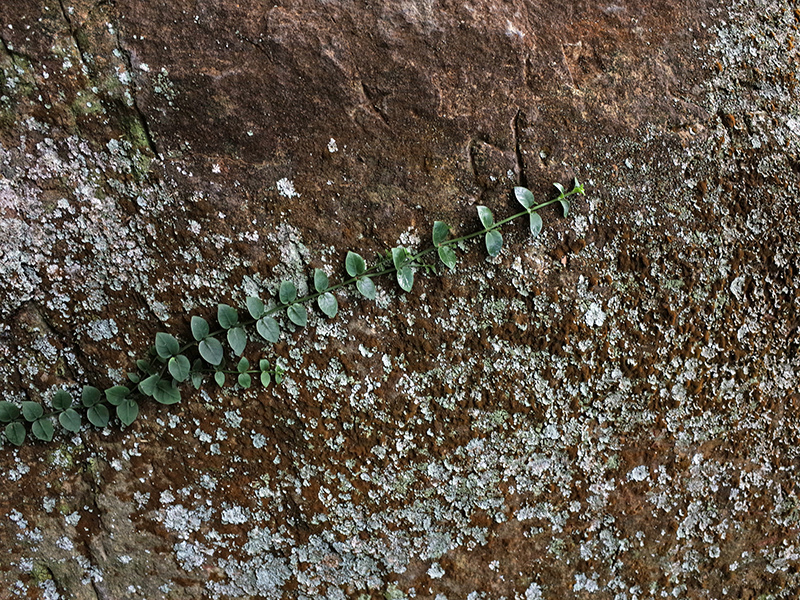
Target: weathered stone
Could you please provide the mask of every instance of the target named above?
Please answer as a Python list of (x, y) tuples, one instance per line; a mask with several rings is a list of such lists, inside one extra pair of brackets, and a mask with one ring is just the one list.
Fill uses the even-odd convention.
[(798, 179), (797, 6), (788, 0), (590, 3), (280, 1), (207, 4), (41, 0), (4, 5), (0, 34), (0, 386), (5, 401), (49, 400), (56, 389), (119, 384), (161, 330), (188, 342), (191, 314), (213, 319), (217, 302), (243, 307), (245, 295), (270, 296), (287, 277), (304, 294), (315, 266), (341, 281), (345, 252), (355, 249), (371, 261), (394, 245), (425, 246), (433, 220), (446, 220), (458, 234), (478, 228), (474, 205), (486, 204), (501, 218), (516, 210), (510, 187), (526, 184), (541, 201), (553, 197), (549, 185), (578, 177), (588, 188), (567, 219), (548, 207), (543, 234), (531, 241), (524, 223), (505, 226), (506, 249), (488, 261), (480, 244), (467, 245), (455, 272), (418, 279), (410, 294), (381, 279), (375, 304), (342, 290), (339, 316), (329, 321), (313, 310), (307, 330), (287, 327), (279, 344), (265, 348), (253, 338), (244, 355), (283, 359), (290, 368), (284, 386), (246, 390), (209, 383), (174, 406), (145, 405), (133, 426), (57, 436), (55, 442), (0, 447), (5, 491), (0, 494), (0, 581), (11, 596), (52, 598), (503, 598), (794, 597), (799, 589), (797, 541), (798, 355)]

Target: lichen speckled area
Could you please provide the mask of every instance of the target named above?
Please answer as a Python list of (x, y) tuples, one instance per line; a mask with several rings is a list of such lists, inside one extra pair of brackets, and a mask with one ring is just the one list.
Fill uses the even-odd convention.
[(0, 447), (0, 588), (8, 598), (175, 599), (183, 598), (517, 600), (560, 598), (795, 598), (800, 592), (800, 415), (800, 93), (797, 88), (799, 7), (794, 0), (575, 2), (314, 2), (168, 3), (41, 0), (4, 7), (0, 20), (0, 380), (3, 401), (48, 400), (56, 389), (116, 385), (160, 330), (188, 340), (191, 314), (212, 318), (217, 301), (242, 306), (247, 295), (268, 296), (288, 277), (303, 294), (313, 267), (341, 280), (347, 250), (373, 258), (395, 244), (422, 246), (435, 219), (447, 220), (458, 233), (476, 229), (475, 204), (487, 204), (500, 218), (514, 211), (508, 191), (521, 183), (545, 200), (550, 182), (580, 178), (587, 190), (567, 219), (546, 208), (544, 232), (530, 240), (523, 225), (507, 226), (501, 256), (488, 260), (480, 244), (464, 244), (456, 271), (418, 279), (411, 294), (381, 280), (375, 303), (343, 290), (335, 320), (311, 311), (308, 329), (286, 326), (279, 344), (266, 347), (253, 338), (244, 355), (283, 359), (289, 370), (283, 386), (245, 390), (208, 384), (173, 407), (147, 405), (132, 426), (84, 430), (48, 443)]

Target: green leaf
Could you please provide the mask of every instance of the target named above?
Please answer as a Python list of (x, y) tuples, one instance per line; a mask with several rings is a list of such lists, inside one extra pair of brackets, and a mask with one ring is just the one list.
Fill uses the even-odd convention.
[(391, 249), (393, 264), (395, 269), (399, 270), (403, 266), (407, 259), (409, 254), (406, 248), (400, 247), (396, 247)]
[(541, 216), (536, 212), (530, 212), (530, 226), (531, 234), (535, 237), (539, 235), (542, 230), (543, 226), (543, 222)]
[(180, 400), (180, 392), (175, 383), (167, 380), (160, 380), (158, 383), (153, 395), (156, 401), (162, 404), (167, 405), (178, 403)]
[(102, 404), (97, 404), (89, 408), (87, 412), (87, 417), (90, 423), (96, 427), (102, 428), (106, 426), (110, 419), (110, 415), (106, 406)]
[(240, 386), (245, 389), (250, 388), (252, 380), (250, 375), (246, 373), (242, 373), (238, 375), (237, 380)]
[(208, 322), (204, 319), (194, 315), (191, 319), (191, 330), (193, 336), (196, 341), (201, 341), (208, 336), (210, 331)]
[(569, 212), (570, 205), (569, 201), (565, 200), (561, 200), (559, 201), (562, 207), (563, 211), (563, 216), (566, 217), (568, 216)]
[(443, 246), (438, 248), (438, 254), (441, 261), (450, 269), (454, 269), (457, 259), (455, 252), (450, 246)]
[(263, 371), (260, 375), (260, 380), (262, 384), (264, 387), (268, 387), (271, 382), (271, 375), (268, 371)]
[(582, 195), (585, 195), (585, 189), (583, 185), (579, 183), (579, 182), (576, 176), (574, 179), (572, 192), (575, 193)]
[(179, 382), (184, 382), (189, 377), (190, 369), (190, 361), (185, 355), (179, 355), (171, 358), (168, 362), (168, 370), (174, 379)]
[(240, 355), (244, 352), (247, 342), (247, 337), (243, 328), (239, 327), (235, 327), (228, 330), (227, 335), (227, 339), (235, 355)]
[(160, 374), (154, 374), (142, 381), (138, 386), (141, 393), (147, 396), (153, 396), (154, 393), (158, 384), (161, 380)]
[(161, 358), (167, 359), (179, 353), (179, 344), (176, 338), (167, 333), (160, 332), (156, 334), (155, 347), (158, 354)]
[(132, 383), (137, 384), (139, 383), (141, 379), (139, 375), (135, 373), (131, 372), (128, 372), (127, 375), (128, 378)]
[(198, 372), (191, 372), (191, 379), (192, 385), (196, 390), (200, 389), (202, 383), (203, 377), (202, 373)]
[(229, 329), (238, 324), (238, 312), (232, 307), (226, 304), (219, 304), (217, 314), (219, 323), (223, 329)]
[(261, 359), (259, 362), (259, 367), (260, 371), (268, 371), (270, 367), (269, 361), (266, 359)]
[(330, 292), (325, 292), (317, 298), (317, 303), (320, 309), (327, 317), (331, 318), (335, 317), (338, 311), (338, 302), (335, 296)]
[(18, 407), (14, 404), (10, 402), (6, 401), (0, 401), (0, 422), (8, 423), (14, 420), (19, 416), (20, 412)]
[(287, 314), (291, 322), (300, 327), (306, 326), (307, 322), (307, 310), (303, 305), (299, 304), (294, 304), (289, 306), (287, 310)]
[(374, 300), (376, 296), (376, 290), (375, 286), (370, 277), (365, 276), (357, 280), (356, 285), (359, 292), (365, 297), (370, 300)]
[(263, 338), (272, 343), (277, 343), (280, 335), (280, 330), (278, 322), (273, 317), (263, 317), (257, 321), (256, 327), (258, 332)]
[(314, 269), (314, 284), (315, 290), (319, 293), (321, 293), (328, 289), (329, 285), (329, 280), (327, 274), (323, 270), (319, 269)]
[(130, 392), (130, 389), (124, 386), (114, 386), (105, 390), (105, 395), (109, 403), (115, 406), (120, 405)]
[(552, 185), (557, 188), (560, 193), (560, 194), (562, 197), (565, 193), (564, 186), (559, 183), (555, 183)]
[(294, 301), (297, 297), (297, 290), (293, 282), (287, 280), (281, 282), (279, 290), (279, 299), (282, 304), (289, 304)]
[(10, 443), (17, 446), (21, 446), (25, 439), (26, 435), (26, 429), (21, 423), (13, 422), (5, 426), (5, 433), (6, 437)]
[[(64, 390), (58, 390), (54, 395), (52, 399), (52, 405), (54, 409), (59, 411), (63, 411), (69, 408), (72, 404), (72, 398), (70, 394)], [(99, 391), (94, 388), (97, 392), (99, 398)]]
[(76, 433), (80, 430), (81, 422), (81, 417), (74, 409), (70, 408), (61, 413), (58, 418), (59, 422), (64, 429), (71, 432)]
[(275, 383), (279, 385), (280, 384), (281, 384), (284, 378), (284, 374), (285, 372), (283, 368), (279, 366), (276, 365), (275, 374), (274, 379), (275, 377)]
[(40, 418), (43, 414), (43, 407), (39, 403), (30, 401), (23, 401), (21, 404), (22, 412), (23, 416), (27, 421), (31, 422), (35, 421)]
[(405, 291), (410, 292), (413, 286), (414, 276), (414, 271), (408, 266), (402, 266), (397, 272), (397, 280), (401, 288)]
[(201, 341), (198, 347), (199, 352), (202, 358), (212, 365), (216, 366), (221, 363), (224, 355), (223, 348), (219, 340), (213, 337), (208, 337)]
[(352, 277), (356, 277), (362, 275), (366, 270), (366, 264), (363, 258), (359, 254), (349, 251), (346, 257), (345, 265), (347, 273)]
[(441, 243), (445, 241), (449, 234), (450, 229), (448, 225), (441, 221), (435, 221), (434, 224), (432, 234), (432, 238), (434, 246), (438, 247)]
[(492, 230), (486, 233), (485, 240), (486, 248), (489, 255), (493, 257), (498, 255), (501, 250), (503, 241), (501, 233), (496, 230)]
[(265, 311), (265, 308), (263, 303), (259, 298), (247, 296), (246, 301), (246, 305), (249, 313), (253, 319), (258, 319), (262, 317)]
[(514, 193), (517, 200), (524, 208), (529, 209), (534, 205), (535, 201), (534, 197), (531, 191), (527, 188), (518, 186), (514, 188)]
[(494, 219), (493, 215), (491, 211), (488, 207), (484, 206), (477, 206), (477, 209), (480, 220), (486, 230), (490, 228), (494, 225)]
[(121, 404), (117, 406), (116, 411), (117, 416), (122, 423), (127, 426), (131, 424), (137, 418), (139, 411), (139, 407), (136, 401), (129, 399), (125, 399)]
[(137, 367), (140, 371), (149, 375), (153, 373), (153, 369), (148, 361), (143, 359), (136, 360)]
[(54, 434), (54, 428), (52, 422), (48, 419), (39, 419), (34, 422), (31, 429), (32, 434), (37, 438), (43, 441), (51, 442)]
[(214, 376), (215, 382), (221, 387), (223, 387), (225, 382), (225, 376), (224, 372), (220, 371), (217, 371)]
[(237, 370), (239, 373), (243, 373), (247, 371), (249, 369), (250, 365), (248, 359), (244, 357), (242, 357), (239, 362), (237, 366)]

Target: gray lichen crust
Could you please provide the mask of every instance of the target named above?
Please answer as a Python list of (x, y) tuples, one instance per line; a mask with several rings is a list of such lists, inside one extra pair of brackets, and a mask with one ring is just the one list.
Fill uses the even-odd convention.
[(62, 598), (538, 599), (543, 598), (793, 598), (800, 591), (797, 476), (800, 393), (800, 214), (800, 114), (796, 87), (798, 7), (787, 0), (604, 4), (547, 2), (517, 6), (486, 0), (467, 4), (381, 2), (366, 10), (337, 2), (224, 3), (218, 7), (126, 1), (114, 5), (86, 2), (9, 3), (0, 34), (0, 384), (4, 401), (47, 400), (56, 388), (119, 383), (159, 330), (189, 340), (189, 314), (212, 314), (217, 301), (241, 307), (246, 296), (275, 294), (282, 279), (305, 282), (314, 267), (340, 279), (348, 248), (373, 258), (398, 242), (413, 247), (436, 218), (472, 231), (477, 203), (504, 215), (513, 209), (506, 190), (521, 183), (545, 200), (548, 183), (578, 175), (589, 191), (565, 221), (552, 214), (540, 237), (509, 231), (503, 253), (489, 260), (477, 244), (465, 246), (458, 270), (418, 281), (406, 295), (391, 281), (379, 281), (375, 303), (342, 291), (335, 320), (310, 310), (309, 328), (296, 332), (289, 322), (279, 345), (265, 349), (252, 339), (247, 353), (285, 360), (285, 384), (267, 390), (206, 387), (172, 407), (146, 406), (133, 426), (57, 437), (54, 443), (0, 448), (0, 583), (11, 597)]

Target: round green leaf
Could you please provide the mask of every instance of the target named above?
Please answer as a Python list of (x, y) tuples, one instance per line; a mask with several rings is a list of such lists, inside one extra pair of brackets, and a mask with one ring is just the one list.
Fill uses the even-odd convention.
[(356, 281), (356, 286), (359, 292), (365, 297), (370, 300), (374, 300), (376, 296), (376, 290), (375, 286), (370, 277), (362, 277)]
[(410, 292), (413, 286), (414, 278), (414, 271), (408, 266), (402, 266), (397, 272), (397, 279), (400, 286), (405, 292)]
[(189, 377), (190, 369), (190, 361), (186, 356), (182, 355), (171, 357), (168, 363), (168, 370), (174, 379), (179, 382), (184, 382)]
[(247, 342), (247, 337), (243, 328), (239, 327), (235, 327), (228, 330), (227, 335), (227, 340), (235, 355), (240, 355), (244, 352)]
[(25, 419), (30, 422), (36, 421), (38, 419), (43, 416), (43, 407), (39, 403), (30, 401), (24, 401), (21, 403), (22, 413)]
[(261, 359), (259, 362), (259, 367), (260, 371), (265, 371), (269, 370), (270, 366), (269, 361), (266, 359)]
[(307, 322), (307, 310), (303, 305), (299, 304), (294, 304), (289, 306), (287, 310), (287, 314), (291, 322), (298, 326), (302, 327), (306, 326)]
[(325, 292), (317, 298), (317, 302), (320, 309), (327, 317), (331, 318), (335, 317), (338, 311), (338, 302), (335, 296), (330, 292)]
[(271, 383), (271, 375), (269, 372), (265, 371), (260, 374), (260, 380), (263, 386), (266, 387)]
[(117, 416), (122, 423), (127, 426), (131, 424), (136, 418), (139, 412), (139, 407), (136, 401), (129, 399), (125, 399), (121, 404), (117, 406), (116, 411)]
[(273, 343), (277, 343), (280, 335), (280, 329), (277, 321), (271, 317), (263, 317), (257, 321), (256, 326), (257, 331), (266, 340)]
[(225, 376), (224, 372), (220, 371), (217, 371), (214, 376), (215, 382), (221, 387), (223, 387), (225, 382)]
[(137, 368), (144, 373), (149, 374), (147, 375), (153, 374), (153, 369), (150, 364), (147, 360), (140, 359), (136, 361)]
[(191, 319), (191, 330), (193, 336), (196, 341), (200, 341), (204, 339), (208, 336), (210, 331), (208, 322), (204, 319), (194, 315)]
[(54, 428), (52, 422), (48, 419), (38, 419), (33, 424), (31, 428), (32, 434), (38, 439), (48, 442), (52, 441), (54, 433)]
[(323, 270), (319, 269), (314, 269), (314, 282), (315, 290), (319, 293), (321, 293), (328, 289), (329, 285), (329, 280), (327, 274)]
[(224, 352), (221, 343), (215, 337), (208, 337), (201, 341), (198, 347), (199, 352), (202, 358), (212, 365), (217, 366), (222, 362)]
[(0, 422), (8, 423), (14, 420), (19, 416), (20, 412), (18, 407), (14, 404), (10, 402), (6, 401), (0, 401)]
[(160, 332), (156, 334), (155, 347), (158, 354), (161, 358), (167, 359), (179, 353), (179, 343), (175, 337), (167, 333)]
[(293, 282), (287, 280), (281, 282), (279, 290), (279, 299), (282, 304), (288, 304), (294, 301), (297, 297), (297, 290)]
[(154, 374), (142, 381), (138, 386), (141, 393), (147, 396), (153, 396), (156, 388), (161, 378), (159, 374)]
[(90, 423), (96, 427), (102, 428), (108, 424), (110, 417), (109, 411), (105, 405), (101, 404), (97, 404), (90, 407), (87, 412), (87, 417)]
[[(72, 404), (72, 398), (70, 394), (64, 390), (58, 390), (54, 395), (52, 399), (52, 405), (55, 410), (62, 411), (68, 409)], [(98, 397), (99, 397), (99, 390), (96, 389)]]
[(175, 383), (167, 380), (161, 380), (158, 384), (153, 395), (156, 401), (162, 404), (169, 405), (177, 403), (180, 401), (180, 392)]
[(408, 252), (405, 248), (401, 247), (396, 247), (391, 249), (393, 264), (395, 269), (399, 270), (403, 266), (406, 261), (408, 257)]
[(120, 405), (130, 392), (130, 389), (124, 386), (115, 386), (105, 390), (105, 395), (109, 403), (115, 406)]
[(491, 211), (488, 207), (484, 206), (477, 206), (477, 209), (480, 220), (484, 227), (484, 228), (488, 229), (494, 225), (494, 219), (493, 215)]
[(237, 366), (237, 370), (239, 373), (243, 373), (247, 371), (249, 369), (250, 365), (248, 359), (244, 357), (242, 357), (239, 362)]
[(240, 373), (237, 380), (240, 386), (245, 389), (250, 388), (252, 380), (250, 375), (246, 373)]
[(226, 304), (218, 304), (218, 320), (221, 326), (226, 330), (238, 324), (238, 312), (232, 307)]
[(246, 297), (246, 305), (249, 313), (253, 319), (258, 319), (262, 317), (265, 311), (264, 303), (258, 298), (254, 297)]
[(535, 201), (534, 197), (531, 191), (524, 187), (515, 187), (514, 190), (515, 197), (517, 200), (524, 208), (529, 209), (534, 205)]
[(138, 374), (131, 372), (127, 372), (127, 376), (129, 380), (130, 381), (135, 384), (138, 384), (141, 380), (140, 376)]
[(13, 422), (6, 425), (4, 432), (9, 442), (17, 446), (21, 446), (25, 439), (26, 435), (26, 429), (21, 423)]
[(432, 236), (433, 244), (438, 247), (441, 243), (445, 241), (449, 234), (449, 226), (445, 223), (441, 221), (435, 221), (433, 227)]
[(366, 264), (363, 258), (356, 253), (349, 251), (346, 257), (345, 265), (347, 273), (352, 277), (361, 276), (366, 270)]
[(71, 432), (76, 433), (80, 430), (81, 422), (81, 417), (74, 409), (68, 408), (59, 415), (58, 419), (63, 428)]
[(449, 269), (453, 269), (455, 267), (457, 259), (456, 255), (453, 249), (449, 246), (442, 246), (438, 248), (438, 254), (440, 259)]
[(530, 228), (532, 236), (538, 236), (542, 230), (543, 224), (541, 216), (536, 212), (530, 212)]
[(485, 240), (486, 248), (489, 255), (493, 257), (498, 255), (501, 250), (503, 241), (500, 232), (496, 230), (491, 230), (486, 233)]

